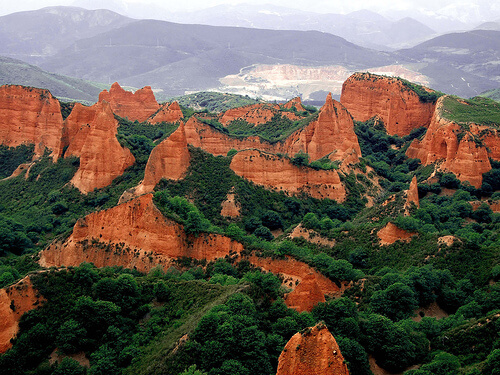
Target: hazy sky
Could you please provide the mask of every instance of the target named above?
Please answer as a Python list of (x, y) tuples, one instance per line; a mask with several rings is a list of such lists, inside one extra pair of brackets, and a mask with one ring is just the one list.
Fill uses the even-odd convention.
[(457, 18), (487, 18), (493, 14), (500, 15), (500, 3), (496, 0), (320, 0), (316, 1), (306, 0), (191, 0), (184, 1), (174, 0), (18, 0), (14, 1), (8, 0), (1, 0), (0, 15), (3, 15), (19, 11), (37, 9), (47, 6), (56, 5), (86, 5), (90, 8), (102, 7), (103, 8), (118, 9), (129, 4), (154, 4), (173, 11), (202, 9), (221, 4), (238, 4), (242, 3), (257, 4), (270, 4), (324, 13), (346, 13), (361, 9), (368, 9), (387, 14), (390, 11), (410, 11), (417, 10), (421, 12), (436, 12)]

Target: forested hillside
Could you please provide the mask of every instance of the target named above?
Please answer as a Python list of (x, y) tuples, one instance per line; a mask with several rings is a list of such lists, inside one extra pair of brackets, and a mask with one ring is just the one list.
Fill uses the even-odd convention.
[(115, 83), (92, 107), (59, 102), (49, 91), (19, 86), (1, 86), (0, 95), (0, 293), (0, 374), (210, 374), (277, 374), (278, 364), (292, 354), (321, 368), (321, 356), (299, 350), (283, 352), (284, 346), (299, 331), (304, 341), (326, 327), (334, 337), (351, 375), (381, 373), (416, 375), (445, 374), (496, 374), (500, 365), (500, 110), (496, 102), (483, 98), (463, 100), (400, 80), (365, 73), (353, 75), (345, 82), (340, 103), (328, 96), (320, 109), (301, 105), (300, 97), (283, 104), (248, 101), (236, 108), (231, 103), (244, 97), (203, 95), (181, 102), (158, 103), (149, 86), (131, 94)]

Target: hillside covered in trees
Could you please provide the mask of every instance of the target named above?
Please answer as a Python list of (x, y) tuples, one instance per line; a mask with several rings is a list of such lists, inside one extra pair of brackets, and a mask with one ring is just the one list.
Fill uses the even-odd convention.
[[(351, 375), (368, 375), (381, 372), (412, 375), (449, 374), (497, 374), (500, 362), (500, 107), (494, 101), (480, 97), (464, 100), (398, 79), (357, 72), (344, 83), (340, 103), (329, 95), (320, 109), (301, 105), (300, 97), (283, 104), (250, 101), (234, 109), (230, 102), (239, 98), (198, 95), (183, 102), (158, 103), (149, 86), (131, 94), (115, 83), (92, 107), (61, 102), (46, 90), (17, 86), (0, 87), (0, 316), (0, 374), (210, 374), (276, 374), (288, 340), (304, 340), (325, 328), (332, 333)], [(204, 110), (189, 107), (189, 100), (205, 100)]]

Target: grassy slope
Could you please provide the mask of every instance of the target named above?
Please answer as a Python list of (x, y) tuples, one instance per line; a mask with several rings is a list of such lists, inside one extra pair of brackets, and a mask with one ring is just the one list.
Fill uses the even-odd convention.
[(444, 99), (442, 116), (450, 120), (464, 125), (468, 123), (473, 123), (499, 127), (500, 125), (500, 104), (488, 98), (481, 97), (477, 97), (467, 100), (461, 99), (453, 96), (449, 96)]

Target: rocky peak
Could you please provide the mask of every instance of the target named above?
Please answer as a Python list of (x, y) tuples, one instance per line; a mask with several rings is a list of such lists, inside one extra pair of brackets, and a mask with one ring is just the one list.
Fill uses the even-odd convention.
[(414, 203), (417, 208), (420, 208), (419, 201), (418, 188), (418, 184), (416, 176), (413, 176), (413, 177), (408, 190), (406, 192), (406, 197), (405, 210), (406, 210), (411, 207), (411, 203)]
[(309, 154), (311, 160), (317, 160), (327, 156), (331, 160), (345, 161), (349, 164), (358, 163), (361, 152), (357, 137), (354, 131), (354, 122), (352, 117), (343, 105), (337, 101), (333, 99), (331, 93), (329, 93), (324, 104), (320, 110), (317, 119), (313, 121), (305, 127), (297, 131), (285, 140), (282, 151), (289, 155), (293, 155), (299, 152), (304, 152)]
[(184, 117), (181, 109), (178, 103), (175, 101), (171, 103), (166, 103), (162, 105), (157, 113), (156, 113), (148, 119), (148, 123), (154, 124), (162, 122), (176, 122), (180, 120)]
[(131, 121), (137, 121), (141, 122), (145, 121), (156, 112), (158, 111), (159, 105), (156, 100), (153, 92), (150, 86), (146, 86), (143, 88), (138, 90), (134, 93), (124, 90), (116, 81), (111, 87), (109, 91), (105, 90), (99, 94), (99, 102), (106, 101), (110, 104), (112, 109), (115, 114), (121, 117), (127, 118)]
[(318, 323), (316, 326), (306, 329), (301, 332), (297, 333), (289, 340), (279, 358), (277, 375), (348, 375), (349, 373), (340, 349), (334, 337), (323, 323)]
[[(357, 121), (366, 121), (375, 116), (380, 116), (389, 134), (402, 136), (410, 134), (412, 130), (423, 126), (428, 127), (434, 112), (435, 103), (431, 101), (422, 101), (418, 94), (400, 79), (367, 73), (355, 73), (346, 80), (342, 87), (341, 102)], [(434, 91), (423, 87), (421, 88), (429, 93)]]
[(294, 106), (297, 111), (302, 112), (300, 111), (305, 111), (305, 109), (302, 104), (301, 98), (299, 97), (295, 97), (283, 105), (284, 108), (287, 109), (292, 109)]
[(60, 105), (59, 101), (47, 90), (16, 85), (4, 85), (0, 87), (0, 143), (10, 147), (16, 147), (22, 144), (35, 144), (35, 156), (42, 156), (46, 148), (52, 151), (51, 155), (55, 161), (62, 154), (61, 138), (63, 126), (63, 122)]
[(80, 166), (70, 182), (83, 193), (91, 192), (96, 188), (101, 188), (110, 184), (113, 179), (123, 174), (124, 170), (136, 162), (129, 149), (122, 147), (116, 138), (118, 123), (115, 119), (110, 104), (102, 100), (91, 107), (76, 105), (72, 112), (65, 122), (65, 140), (68, 146), (64, 157), (76, 156), (80, 158)]

